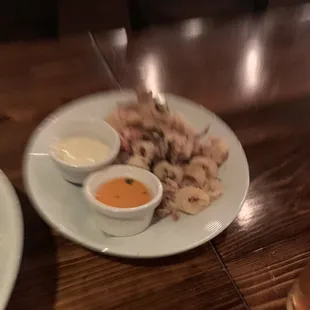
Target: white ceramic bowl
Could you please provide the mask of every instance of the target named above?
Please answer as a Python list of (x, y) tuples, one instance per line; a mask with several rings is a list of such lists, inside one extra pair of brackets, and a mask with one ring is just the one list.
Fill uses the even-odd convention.
[[(163, 188), (159, 179), (153, 174), (147, 170), (132, 166), (126, 165), (112, 165), (99, 172), (94, 173), (87, 178), (84, 184), (84, 193), (90, 207), (94, 212), (94, 219), (101, 230), (111, 235), (118, 236), (130, 236), (138, 234), (148, 228), (151, 222), (155, 210), (162, 200), (163, 192)], [(99, 185), (103, 184), (112, 179), (119, 178), (122, 177), (126, 177), (135, 179), (147, 186), (150, 191), (153, 198), (150, 202), (141, 206), (133, 208), (119, 208), (108, 206), (95, 199), (95, 195)]]
[[(55, 131), (54, 137), (50, 143), (50, 153), (51, 157), (62, 174), (67, 181), (77, 184), (82, 184), (85, 178), (90, 174), (112, 163), (115, 159), (119, 152), (120, 146), (120, 139), (118, 134), (110, 125), (103, 121), (99, 120), (87, 120), (83, 121), (77, 120), (79, 121), (72, 121), (60, 123)], [(63, 161), (57, 156), (55, 147), (58, 141), (72, 136), (85, 136), (99, 140), (110, 147), (110, 152), (105, 159), (99, 162), (91, 164), (78, 166), (69, 164)]]

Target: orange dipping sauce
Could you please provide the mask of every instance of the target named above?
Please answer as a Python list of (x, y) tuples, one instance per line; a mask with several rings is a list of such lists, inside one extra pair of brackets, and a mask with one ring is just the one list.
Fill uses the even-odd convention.
[(108, 206), (120, 208), (131, 208), (138, 207), (147, 203), (151, 201), (152, 197), (147, 187), (141, 182), (131, 178), (118, 178), (109, 181), (99, 186), (96, 193), (96, 199)]

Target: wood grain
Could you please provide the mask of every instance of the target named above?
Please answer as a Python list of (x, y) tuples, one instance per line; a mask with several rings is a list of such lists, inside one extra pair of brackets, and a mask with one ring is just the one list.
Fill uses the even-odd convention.
[(113, 73), (123, 87), (134, 86), (159, 91), (172, 92), (192, 99), (219, 114), (236, 133), (246, 151), (249, 163), (251, 176), (251, 185), (245, 204), (235, 221), (219, 236), (211, 242), (251, 308), (256, 309), (285, 309), (285, 300), (288, 292), (309, 254), (310, 224), (308, 174), (310, 153), (309, 144), (310, 130), (308, 117), (310, 104), (309, 91), (310, 72), (309, 68), (308, 47), (310, 40), (309, 5), (287, 9), (271, 11), (259, 18), (250, 17), (222, 26), (218, 26), (202, 20), (193, 24), (184, 23), (175, 28), (161, 28), (143, 32), (132, 38), (127, 45), (118, 46), (114, 44), (113, 35), (95, 34), (96, 40)]
[(157, 91), (167, 91), (188, 97), (218, 113), (239, 109), (245, 109), (249, 106), (271, 103), (281, 100), (295, 99), (303, 95), (309, 95), (310, 71), (310, 64), (308, 53), (310, 38), (309, 7), (305, 5), (291, 9), (278, 9), (260, 17), (251, 16), (222, 24), (216, 24), (209, 20), (197, 19), (189, 20), (174, 27), (154, 28), (139, 34), (120, 43), (113, 34), (97, 34), (95, 37), (112, 70), (123, 87), (143, 87)]
[(5, 45), (0, 50), (0, 116), (5, 116), (17, 122), (21, 122), (38, 120), (60, 105), (79, 96), (81, 96), (104, 89), (108, 89), (112, 87), (112, 83), (107, 76), (100, 69), (100, 64), (97, 59), (90, 43), (90, 39), (86, 35), (81, 37), (72, 37), (67, 40), (59, 40), (57, 44), (53, 41), (44, 41), (30, 44), (25, 43)]
[(145, 309), (149, 307), (155, 309), (245, 309), (225, 272), (221, 267), (211, 247), (206, 245), (185, 254), (166, 259), (144, 261), (112, 258), (91, 254), (79, 247), (67, 245), (61, 248), (61, 256), (65, 258), (59, 270), (59, 283), (58, 301), (55, 308), (64, 309), (100, 309), (104, 305), (106, 309)]
[(214, 240), (215, 245), (232, 276), (249, 305), (255, 309), (284, 309), (287, 295), (302, 266), (309, 257), (310, 225), (310, 218), (309, 203), (310, 191), (307, 185), (310, 151), (307, 145), (309, 145), (310, 129), (307, 117), (310, 98), (287, 102), (283, 102), (258, 108), (249, 109), (243, 113), (233, 113), (225, 115), (224, 119), (233, 127), (244, 145), (250, 165), (252, 182), (247, 200), (237, 218), (224, 233)]
[(22, 156), (26, 142), (31, 132), (41, 119), (49, 112), (65, 102), (74, 98), (94, 91), (114, 87), (108, 76), (103, 77), (104, 73), (97, 70), (99, 65), (88, 38), (83, 36), (57, 42), (50, 41), (28, 44), (13, 44), (0, 47), (0, 87), (1, 91), (0, 100), (0, 157), (1, 167), (9, 177), (16, 189), (21, 202), (25, 228), (25, 237), (24, 252), (19, 276), (8, 309), (52, 309), (55, 302), (58, 277), (57, 248), (55, 239), (47, 225), (38, 216), (31, 205), (23, 189), (21, 175)]
[[(225, 233), (214, 241), (225, 262), (280, 240), (309, 231), (310, 225), (310, 211), (308, 207), (310, 190), (307, 184), (310, 149), (304, 146), (309, 145), (310, 129), (308, 120), (306, 116), (309, 112), (309, 99), (300, 99), (293, 102), (283, 102), (258, 108), (249, 109), (243, 113), (229, 114), (223, 116), (227, 123), (232, 126), (245, 148), (251, 170), (251, 185), (247, 200), (237, 218)], [(234, 251), (237, 246), (239, 251)]]
[(286, 309), (286, 298), (296, 278), (303, 269), (309, 259), (310, 251), (310, 237), (308, 232), (284, 239), (265, 247), (263, 247), (253, 252), (238, 258), (228, 264), (228, 269), (236, 282), (251, 309)]
[[(16, 173), (20, 175), (20, 167), (23, 149), (30, 133), (42, 118), (59, 106), (77, 97), (113, 87), (113, 83), (107, 74), (100, 70), (100, 64), (90, 44), (90, 40), (87, 36), (77, 37), (66, 40), (38, 42), (30, 44), (24, 43), (7, 45), (0, 48), (0, 114), (3, 120), (0, 124), (1, 132), (0, 138), (1, 142), (1, 152), (0, 159), (4, 172), (8, 174)], [(11, 139), (7, 138), (12, 135), (17, 143), (12, 143)]]
[(20, 199), (25, 223), (25, 239), (24, 252), (20, 271), (12, 297), (8, 306), (8, 310), (33, 309), (91, 309), (179, 309), (248, 309), (214, 249), (209, 243), (185, 254), (165, 259), (140, 261), (111, 258), (93, 253), (65, 239), (46, 225), (35, 212), (24, 190), (22, 182), (22, 157), (25, 145), (32, 131), (47, 114), (72, 99), (89, 93), (118, 87), (107, 66), (97, 54), (90, 37), (85, 36), (77, 36), (54, 41), (48, 41), (0, 46), (0, 121), (0, 159), (1, 167), (13, 183)]

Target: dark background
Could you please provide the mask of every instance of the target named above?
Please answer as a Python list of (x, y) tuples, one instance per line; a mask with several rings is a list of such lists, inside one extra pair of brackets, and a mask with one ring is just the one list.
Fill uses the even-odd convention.
[(134, 31), (157, 24), (172, 23), (188, 18), (199, 17), (206, 17), (214, 20), (223, 21), (237, 17), (241, 15), (257, 13), (266, 9), (303, 3), (308, 2), (304, 0), (221, 0), (214, 1), (206, 0), (45, 0), (7, 0), (1, 1), (0, 16), (0, 41), (25, 40), (56, 36), (84, 31), (94, 31), (124, 27), (129, 31)]

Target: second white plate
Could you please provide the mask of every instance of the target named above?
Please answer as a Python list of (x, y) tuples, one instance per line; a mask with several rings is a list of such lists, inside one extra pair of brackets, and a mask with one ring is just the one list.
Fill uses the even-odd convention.
[(22, 254), (23, 242), (23, 224), (19, 201), (13, 187), (8, 179), (0, 169), (0, 310), (5, 308), (13, 288), (18, 271)]
[(40, 124), (33, 134), (26, 150), (24, 161), (24, 177), (28, 192), (39, 214), (53, 227), (70, 239), (92, 250), (117, 256), (146, 258), (168, 256), (194, 248), (208, 241), (224, 230), (236, 217), (244, 201), (249, 185), (249, 172), (246, 157), (240, 143), (235, 135), (225, 123), (208, 110), (186, 99), (172, 95), (167, 95), (167, 100), (171, 109), (180, 111), (197, 130), (202, 130), (207, 124), (211, 125), (210, 135), (223, 137), (227, 141), (230, 151), (229, 158), (221, 169), (220, 174), (224, 188), (224, 195), (205, 210), (196, 216), (182, 215), (179, 221), (175, 222), (170, 217), (154, 222), (149, 229), (136, 236), (123, 238), (105, 235), (94, 225), (80, 187), (74, 186), (63, 179), (48, 155), (48, 147), (58, 122), (62, 121), (90, 118), (103, 118), (120, 104), (125, 104), (136, 97), (133, 92), (122, 92), (117, 91), (91, 95), (74, 101), (70, 104), (58, 110)]

